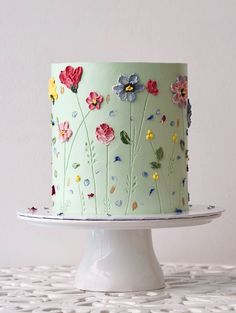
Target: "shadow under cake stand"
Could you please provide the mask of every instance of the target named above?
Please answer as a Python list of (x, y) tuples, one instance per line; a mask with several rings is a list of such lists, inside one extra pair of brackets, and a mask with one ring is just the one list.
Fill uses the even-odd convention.
[(188, 212), (150, 216), (128, 217), (118, 217), (114, 218), (110, 217), (103, 219), (97, 217), (93, 218), (79, 218), (62, 215), (63, 216), (57, 216), (50, 214), (41, 214), (37, 212), (33, 213), (24, 213), (18, 212), (18, 217), (34, 225), (64, 227), (89, 230), (88, 242), (76, 275), (75, 286), (79, 289), (93, 291), (102, 291), (117, 292), (154, 290), (164, 288), (165, 284), (162, 270), (156, 257), (153, 249), (151, 228), (164, 228), (194, 226), (206, 224), (221, 216), (223, 209), (213, 206), (207, 206), (193, 205)]

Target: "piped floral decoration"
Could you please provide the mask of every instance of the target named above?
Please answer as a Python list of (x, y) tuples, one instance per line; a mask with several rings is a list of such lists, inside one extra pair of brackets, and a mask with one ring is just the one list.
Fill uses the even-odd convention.
[(73, 133), (71, 129), (69, 127), (69, 122), (67, 121), (64, 122), (59, 124), (59, 137), (61, 142), (67, 142), (69, 140)]
[(187, 121), (188, 129), (191, 125), (191, 121), (192, 111), (192, 107), (190, 102), (188, 98), (187, 103)]
[(146, 134), (146, 140), (151, 141), (153, 139), (154, 135), (152, 131), (150, 130), (148, 130)]
[(56, 89), (56, 85), (55, 80), (54, 78), (50, 78), (49, 80), (48, 89), (48, 94), (49, 98), (53, 103), (54, 105), (55, 101), (56, 100), (58, 99), (58, 95)]
[(156, 171), (155, 174), (154, 172), (152, 176), (153, 180), (157, 181), (159, 179), (159, 175)]
[(86, 101), (89, 106), (89, 108), (90, 110), (99, 109), (101, 108), (101, 104), (103, 101), (103, 96), (99, 95), (95, 92), (90, 92), (89, 96), (86, 99)]
[(172, 98), (172, 102), (180, 107), (185, 107), (187, 103), (188, 95), (188, 87), (187, 76), (184, 76), (178, 75), (175, 82), (171, 84), (170, 88), (173, 94)]
[(78, 87), (78, 85), (81, 79), (83, 71), (82, 67), (73, 68), (72, 66), (67, 66), (64, 71), (61, 71), (59, 77), (60, 80), (62, 84), (63, 84), (72, 91), (72, 92), (77, 93)]
[(142, 91), (145, 89), (144, 85), (140, 84), (139, 83), (139, 75), (135, 73), (128, 76), (121, 74), (118, 79), (118, 84), (114, 86), (113, 85), (113, 90), (118, 96), (122, 101), (134, 102), (136, 100), (136, 96), (137, 92)]
[(114, 129), (107, 124), (106, 123), (102, 123), (97, 127), (95, 132), (97, 140), (103, 144), (108, 145), (114, 140), (115, 136)]
[(148, 80), (146, 84), (146, 86), (147, 92), (151, 94), (156, 96), (157, 94), (158, 96), (159, 90), (157, 87), (157, 81), (153, 80)]

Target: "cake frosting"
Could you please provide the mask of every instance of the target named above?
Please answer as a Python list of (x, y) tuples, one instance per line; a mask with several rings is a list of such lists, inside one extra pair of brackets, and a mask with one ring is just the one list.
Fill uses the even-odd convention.
[(188, 151), (187, 144), (188, 128), (191, 122), (191, 108), (188, 97), (187, 65), (171, 63), (85, 63), (74, 63), (53, 64), (48, 92), (52, 105), (51, 121), (52, 131), (52, 160), (53, 182), (52, 187), (53, 211), (57, 214), (63, 214), (81, 216), (113, 216), (150, 215), (180, 212), (188, 210), (188, 186), (187, 182), (188, 162)]

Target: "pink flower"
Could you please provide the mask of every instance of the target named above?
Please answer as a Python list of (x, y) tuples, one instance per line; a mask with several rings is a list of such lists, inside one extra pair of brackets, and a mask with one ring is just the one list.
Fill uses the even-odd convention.
[(64, 122), (59, 124), (59, 137), (61, 142), (65, 142), (69, 140), (69, 139), (72, 135), (73, 133), (71, 129), (69, 127), (69, 122), (67, 121)]
[(187, 76), (183, 76), (179, 75), (181, 76), (177, 76), (175, 83), (172, 83), (170, 88), (173, 94), (172, 98), (172, 102), (175, 104), (177, 104), (181, 107), (185, 107), (187, 102), (188, 96), (188, 91)]
[(64, 71), (61, 71), (59, 77), (60, 80), (62, 84), (66, 85), (67, 88), (71, 89), (72, 92), (77, 93), (78, 85), (79, 81), (80, 82), (83, 71), (82, 67), (73, 68), (72, 66), (67, 66)]
[(148, 92), (149, 93), (150, 93), (156, 96), (159, 92), (159, 89), (157, 87), (157, 81), (152, 80), (148, 80), (147, 85), (146, 83), (146, 88)]
[(89, 104), (89, 108), (90, 110), (94, 110), (96, 107), (96, 109), (100, 109), (101, 105), (102, 101), (103, 103), (103, 98), (100, 94), (99, 96), (96, 92), (90, 92), (89, 96), (86, 98), (86, 102)]
[(96, 137), (98, 141), (106, 145), (110, 144), (110, 143), (115, 137), (113, 128), (108, 125), (109, 124), (103, 123), (98, 127), (96, 129)]

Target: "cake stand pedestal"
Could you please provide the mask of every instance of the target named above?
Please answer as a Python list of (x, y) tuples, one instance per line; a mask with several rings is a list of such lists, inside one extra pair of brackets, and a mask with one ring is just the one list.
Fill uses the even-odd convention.
[(155, 255), (153, 248), (151, 230), (153, 228), (181, 227), (207, 224), (222, 214), (223, 209), (210, 206), (192, 206), (189, 212), (178, 214), (159, 215), (155, 216), (131, 217), (124, 218), (120, 217), (103, 219), (96, 218), (85, 218), (81, 219), (74, 217), (37, 214), (18, 213), (18, 217), (33, 224), (41, 225), (67, 227), (89, 230), (88, 242), (77, 272), (75, 283), (76, 287), (83, 290), (98, 291), (120, 292), (154, 290), (164, 288), (165, 284), (162, 270)]

